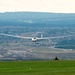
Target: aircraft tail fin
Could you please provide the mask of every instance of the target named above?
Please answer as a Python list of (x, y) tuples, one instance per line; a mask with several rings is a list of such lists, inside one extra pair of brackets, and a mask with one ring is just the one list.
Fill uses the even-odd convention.
[(41, 32), (41, 38), (43, 38), (43, 34)]

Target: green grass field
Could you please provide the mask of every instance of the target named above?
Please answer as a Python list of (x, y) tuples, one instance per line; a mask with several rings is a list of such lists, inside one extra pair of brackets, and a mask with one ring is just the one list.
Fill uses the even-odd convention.
[(66, 60), (60, 61), (62, 60), (56, 61), (46, 61), (48, 60), (44, 61), (45, 60), (41, 61), (17, 61), (3, 62), (4, 61), (0, 62), (0, 75), (75, 75), (75, 61), (73, 60)]

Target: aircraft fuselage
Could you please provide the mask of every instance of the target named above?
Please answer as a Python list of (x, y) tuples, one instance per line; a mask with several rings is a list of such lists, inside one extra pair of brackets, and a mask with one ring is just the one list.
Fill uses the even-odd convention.
[(32, 42), (35, 42), (39, 39), (36, 38), (32, 38)]

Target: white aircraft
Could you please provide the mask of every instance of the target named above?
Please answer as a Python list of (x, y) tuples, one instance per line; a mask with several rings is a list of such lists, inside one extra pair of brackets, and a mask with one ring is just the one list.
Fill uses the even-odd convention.
[(63, 36), (51, 37), (43, 37), (42, 33), (40, 38), (38, 37), (27, 37), (21, 36), (13, 35), (1, 33), (0, 34), (1, 35), (7, 36), (20, 38), (29, 39), (33, 41), (31, 42), (35, 42), (39, 40), (47, 40), (57, 38), (63, 38), (71, 36), (74, 36), (72, 35)]
[(33, 41), (31, 42), (35, 42), (39, 40), (44, 40), (42, 39), (46, 40), (44, 39), (50, 39), (46, 37), (43, 37), (42, 33), (40, 38), (36, 37), (27, 37), (14, 35), (7, 34), (1, 33), (0, 35), (2, 35), (7, 36), (20, 38), (29, 39)]

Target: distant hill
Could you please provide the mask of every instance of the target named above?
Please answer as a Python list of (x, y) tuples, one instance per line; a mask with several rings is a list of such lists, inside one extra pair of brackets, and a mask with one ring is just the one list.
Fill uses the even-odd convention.
[(64, 27), (68, 26), (69, 27), (73, 26), (71, 27), (75, 26), (75, 14), (73, 13), (67, 13), (69, 14), (65, 13), (51, 13), (37, 12), (6, 12), (4, 13), (0, 13), (0, 26), (3, 25), (15, 25), (13, 26), (21, 25), (26, 26), (39, 27), (43, 27), (41, 26), (45, 27), (48, 26), (53, 27), (51, 26), (55, 27), (59, 26)]

